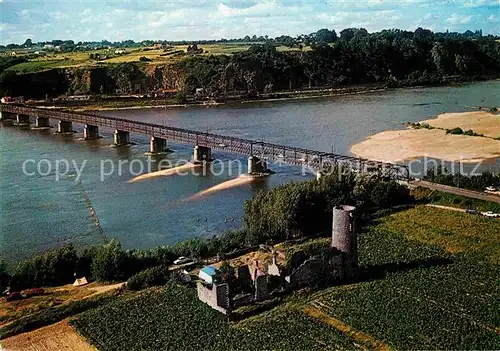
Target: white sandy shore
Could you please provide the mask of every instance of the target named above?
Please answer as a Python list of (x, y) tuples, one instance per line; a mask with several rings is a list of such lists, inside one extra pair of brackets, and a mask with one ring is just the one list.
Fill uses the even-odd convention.
[(457, 127), (466, 130), (470, 129), (489, 137), (476, 137), (461, 135), (447, 135), (444, 129), (416, 129), (389, 131), (382, 132), (370, 137), (366, 140), (353, 146), (351, 150), (356, 156), (379, 161), (396, 163), (405, 160), (427, 157), (449, 161), (476, 162), (500, 157), (500, 141), (491, 138), (500, 136), (500, 116), (482, 112), (468, 112), (464, 113), (453, 113), (440, 115), (435, 119), (423, 121), (435, 127), (450, 129)]
[(472, 111), (474, 112), (454, 113), (447, 113), (439, 115), (436, 119), (432, 119), (424, 121), (423, 122), (427, 123), (436, 128), (451, 129), (458, 127), (462, 128), (464, 131), (468, 130), (472, 130), (477, 133), (494, 138), (500, 137), (500, 115), (496, 115), (485, 111)]

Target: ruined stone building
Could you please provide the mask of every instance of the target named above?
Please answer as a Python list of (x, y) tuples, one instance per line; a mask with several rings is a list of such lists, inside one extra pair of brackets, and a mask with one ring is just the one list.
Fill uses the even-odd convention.
[(231, 308), (267, 299), (272, 293), (312, 286), (353, 277), (356, 273), (358, 264), (357, 255), (357, 242), (355, 220), (355, 208), (350, 206), (338, 206), (333, 209), (332, 233), (331, 248), (309, 255), (302, 251), (295, 252), (290, 259), (291, 267), (285, 269), (277, 264), (275, 251), (273, 254), (273, 261), (267, 268), (267, 273), (264, 272), (258, 261), (253, 261), (252, 264), (238, 267), (236, 271), (236, 281), (232, 283), (237, 286), (240, 291), (240, 297), (233, 302), (228, 283), (218, 284), (216, 279), (217, 271), (214, 267), (205, 267), (200, 272), (200, 276), (206, 283), (198, 282), (197, 286), (199, 299), (225, 314), (229, 313)]

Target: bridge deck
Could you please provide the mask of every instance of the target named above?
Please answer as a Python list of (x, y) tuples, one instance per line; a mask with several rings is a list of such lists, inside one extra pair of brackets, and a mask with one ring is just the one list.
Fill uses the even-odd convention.
[(407, 166), (380, 162), (348, 156), (271, 143), (209, 133), (126, 119), (69, 111), (28, 107), (24, 106), (1, 104), (0, 111), (10, 113), (28, 115), (34, 117), (49, 118), (72, 122), (106, 127), (118, 130), (161, 138), (177, 143), (205, 146), (216, 150), (249, 156), (252, 155), (272, 161), (278, 161), (293, 165), (305, 166), (318, 171), (322, 170), (330, 166), (341, 165), (361, 171), (377, 170), (381, 175), (394, 179), (407, 180), (409, 175)]

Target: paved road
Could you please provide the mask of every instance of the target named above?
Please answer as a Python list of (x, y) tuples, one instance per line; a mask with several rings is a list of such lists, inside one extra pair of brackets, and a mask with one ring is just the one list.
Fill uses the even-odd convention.
[(500, 203), (500, 196), (495, 195), (486, 193), (458, 188), (424, 181), (410, 181), (409, 184), (410, 190), (419, 187), (419, 186), (433, 190), (436, 190), (457, 195), (491, 202)]

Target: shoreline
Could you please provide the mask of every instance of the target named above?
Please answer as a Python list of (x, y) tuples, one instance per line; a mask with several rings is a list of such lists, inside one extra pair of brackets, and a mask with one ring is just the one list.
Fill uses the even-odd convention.
[[(80, 105), (72, 106), (59, 105), (55, 104), (50, 106), (33, 104), (35, 107), (53, 109), (66, 109), (78, 112), (101, 111), (110, 111), (146, 109), (165, 108), (190, 108), (226, 106), (230, 105), (259, 103), (287, 101), (304, 100), (342, 96), (365, 94), (386, 91), (395, 89), (414, 88), (417, 87), (387, 88), (383, 87), (367, 89), (362, 89), (355, 91), (344, 91), (352, 88), (347, 87), (338, 89), (328, 89), (329, 92), (308, 95), (307, 91), (301, 91), (297, 93), (282, 93), (283, 95), (290, 94), (295, 96), (262, 98), (254, 99), (235, 99), (223, 102), (195, 102), (167, 104), (159, 104), (139, 105), (116, 107), (99, 106), (97, 105), (84, 106)], [(110, 100), (118, 103), (121, 100)], [(145, 99), (151, 101), (155, 101), (150, 99)], [(144, 101), (143, 99), (136, 102)]]
[[(426, 157), (451, 162), (474, 163), (493, 160), (500, 158), (500, 115), (482, 111), (470, 111), (472, 112), (450, 113), (441, 114), (432, 119), (428, 119), (418, 122), (428, 124), (431, 128), (424, 128), (416, 129), (411, 127), (401, 130), (389, 130), (370, 136), (364, 140), (352, 146), (350, 151), (358, 157), (385, 162), (395, 163), (414, 160)], [(457, 128), (468, 129), (481, 132), (485, 136), (476, 136), (448, 134), (447, 129)]]
[[(249, 99), (240, 97), (221, 102), (216, 102), (198, 101), (182, 103), (166, 103), (169, 99), (162, 99), (162, 104), (154, 104), (155, 98), (138, 98), (135, 100), (128, 100), (114, 99), (95, 101), (95, 104), (54, 104), (50, 105), (33, 103), (33, 106), (42, 108), (65, 109), (81, 112), (98, 111), (130, 110), (162, 108), (190, 108), (226, 106), (234, 104), (248, 104), (257, 103), (295, 101), (343, 96), (367, 94), (372, 93), (403, 89), (418, 89), (434, 87), (458, 86), (460, 85), (491, 81), (499, 81), (500, 78), (494, 77), (489, 77), (486, 79), (449, 81), (449, 82), (412, 85), (403, 83), (400, 86), (392, 87), (387, 86), (387, 83), (380, 83), (353, 85), (342, 87), (334, 87), (315, 89), (306, 88), (301, 90), (276, 92), (269, 94), (269, 97), (262, 97), (254, 99)], [(103, 106), (107, 102), (125, 105), (123, 106)], [(100, 102), (104, 104), (99, 105)]]

